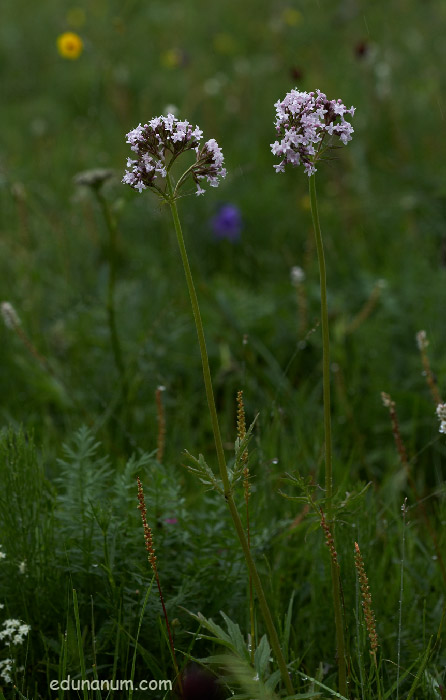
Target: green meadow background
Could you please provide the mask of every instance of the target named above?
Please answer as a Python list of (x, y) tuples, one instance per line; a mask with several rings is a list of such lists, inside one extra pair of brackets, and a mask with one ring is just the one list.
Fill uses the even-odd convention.
[[(0, 22), (2, 109), (0, 110), (0, 299), (14, 305), (29, 343), (6, 326), (0, 328), (0, 631), (3, 617), (21, 619), (32, 627), (28, 642), (12, 650), (0, 639), (0, 660), (13, 655), (24, 669), (13, 676), (19, 689), (29, 700), (55, 696), (48, 683), (66, 670), (80, 675), (79, 628), (88, 676), (95, 662), (100, 677), (129, 677), (142, 602), (151, 578), (137, 509), (136, 474), (144, 484), (159, 570), (181, 666), (214, 653), (214, 644), (196, 638), (197, 622), (187, 612), (201, 613), (225, 626), (219, 610), (238, 623), (245, 641), (249, 631), (247, 573), (223, 502), (185, 471), (184, 448), (216, 465), (195, 330), (169, 211), (148, 191), (141, 194), (120, 183), (130, 151), (125, 141), (129, 130), (175, 107), (179, 116), (203, 128), (205, 139), (215, 138), (225, 154), (228, 178), (198, 199), (191, 187), (178, 204), (203, 315), (217, 403), (228, 456), (236, 437), (236, 391), (243, 389), (248, 424), (259, 414), (251, 447), (253, 549), (276, 621), (282, 630), (293, 595), (287, 660), (332, 688), (336, 688), (335, 634), (330, 600), (329, 557), (317, 519), (278, 493), (298, 494), (282, 475), (295, 472), (323, 484), (322, 344), (319, 324), (319, 279), (306, 176), (299, 168), (277, 176), (269, 145), (275, 140), (274, 104), (292, 88), (321, 91), (356, 107), (353, 141), (317, 167), (319, 205), (327, 265), (332, 347), (334, 475), (338, 502), (372, 482), (336, 526), (351, 662), (351, 697), (375, 697), (358, 670), (369, 671), (366, 634), (363, 628), (353, 561), (354, 540), (360, 543), (371, 586), (384, 674), (388, 690), (395, 684), (398, 638), (401, 644), (401, 697), (406, 697), (418, 668), (410, 667), (437, 633), (445, 591), (432, 539), (396, 450), (388, 410), (381, 404), (385, 390), (395, 401), (419, 499), (444, 552), (444, 435), (440, 431), (414, 335), (424, 328), (430, 342), (427, 352), (442, 396), (446, 381), (446, 170), (445, 171), (446, 5), (433, 0), (297, 0), (294, 2), (135, 0), (74, 2), (43, 0), (31, 7), (25, 0), (3, 3)], [(107, 167), (115, 172), (102, 189), (118, 228), (118, 262), (115, 294), (117, 328), (124, 354), (128, 393), (124, 406), (107, 323), (108, 229), (92, 190), (73, 181), (78, 172)], [(135, 675), (165, 679), (174, 675), (154, 589), (143, 613)], [(421, 672), (418, 698), (443, 698), (445, 655), (440, 645)], [(216, 239), (211, 221), (224, 203), (239, 208), (244, 225), (238, 242)], [(82, 38), (84, 52), (71, 61), (57, 53), (57, 36), (73, 30)], [(161, 463), (157, 458), (158, 430), (156, 390), (162, 384), (167, 436)], [(402, 629), (398, 632), (402, 539), (406, 535)], [(291, 283), (290, 269), (299, 265), (306, 273), (298, 289)], [(408, 516), (404, 526), (400, 507), (408, 496)], [(80, 602), (78, 631), (72, 589)], [(309, 692), (307, 683), (296, 680), (296, 692)], [(16, 696), (4, 682), (5, 697)]]

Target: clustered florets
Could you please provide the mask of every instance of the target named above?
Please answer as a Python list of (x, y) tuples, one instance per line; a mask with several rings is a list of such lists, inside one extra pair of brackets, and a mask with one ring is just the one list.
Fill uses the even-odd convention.
[[(0, 632), (0, 640), (5, 641), (9, 646), (22, 644), (29, 633), (31, 629), (31, 626), (24, 623), (17, 619), (8, 619), (3, 622), (3, 628)], [(0, 675), (6, 683), (12, 683), (12, 678), (13, 668), (17, 671), (24, 671), (23, 667), (17, 668), (14, 660), (10, 658), (7, 658), (0, 661)], [(4, 607), (3, 603), (0, 608)]]
[(214, 138), (210, 140), (200, 147), (203, 131), (196, 125), (194, 130), (189, 121), (180, 121), (170, 113), (166, 116), (156, 117), (143, 126), (141, 124), (127, 134), (127, 141), (136, 155), (135, 159), (128, 158), (126, 171), (122, 181), (140, 192), (150, 187), (160, 190), (156, 181), (160, 178), (166, 178), (172, 162), (184, 151), (194, 149), (196, 154), (196, 162), (184, 175), (177, 184), (177, 189), (186, 180), (186, 173), (191, 175), (197, 186), (197, 196), (206, 191), (200, 187), (200, 180), (206, 179), (211, 186), (217, 187), (219, 183), (219, 177), (226, 177), (226, 170), (223, 166), (224, 158), (222, 152)]
[(3, 622), (3, 628), (0, 632), (0, 640), (5, 640), (11, 644), (21, 644), (31, 629), (30, 625), (23, 623), (19, 620), (15, 619), (8, 619)]
[(446, 433), (446, 405), (445, 403), (441, 403), (437, 405), (436, 412), (438, 417), (440, 421), (440, 425), (439, 432), (444, 433)]
[(418, 348), (420, 351), (424, 350), (428, 347), (429, 343), (426, 332), (425, 330), (420, 330), (420, 331), (416, 333), (416, 339)]
[(327, 135), (332, 136), (338, 136), (343, 144), (347, 144), (352, 138), (353, 128), (343, 115), (347, 114), (354, 115), (355, 107), (347, 109), (341, 100), (328, 100), (325, 94), (320, 91), (306, 93), (294, 89), (288, 93), (283, 101), (279, 101), (275, 104), (277, 117), (275, 124), (277, 132), (281, 139), (270, 146), (273, 154), (282, 157), (281, 163), (274, 166), (276, 172), (284, 172), (287, 162), (297, 167), (302, 162), (309, 177), (316, 172), (315, 163), (321, 157), (323, 141)]

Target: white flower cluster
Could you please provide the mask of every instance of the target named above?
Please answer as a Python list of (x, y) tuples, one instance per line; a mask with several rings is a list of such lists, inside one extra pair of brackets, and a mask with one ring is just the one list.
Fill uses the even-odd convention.
[(14, 330), (21, 325), (20, 319), (14, 307), (10, 303), (5, 301), (6, 302), (2, 302), (0, 308), (2, 317), (7, 328), (11, 330)]
[(210, 140), (200, 147), (203, 131), (196, 125), (194, 130), (189, 121), (180, 121), (170, 112), (168, 115), (154, 118), (142, 126), (141, 124), (127, 134), (127, 141), (136, 155), (135, 159), (128, 158), (126, 170), (122, 182), (141, 192), (150, 187), (159, 189), (155, 181), (160, 178), (166, 178), (170, 165), (182, 152), (193, 149), (196, 153), (196, 162), (187, 172), (191, 175), (197, 186), (197, 195), (201, 194), (205, 191), (200, 187), (199, 180), (206, 179), (212, 187), (218, 186), (220, 177), (226, 177), (226, 169), (222, 167), (224, 160), (222, 152), (214, 138)]
[(439, 432), (442, 433), (446, 434), (446, 405), (445, 403), (441, 403), (437, 405), (436, 411), (437, 417), (438, 417), (440, 421), (440, 425)]
[[(15, 619), (8, 619), (3, 622), (3, 628), (0, 632), (0, 640), (4, 640), (9, 646), (22, 644), (25, 638), (31, 629), (30, 625), (23, 623), (19, 620)], [(14, 660), (10, 658), (7, 658), (0, 661), (0, 675), (6, 683), (12, 683), (11, 673), (15, 664)], [(19, 671), (24, 671), (23, 667), (15, 669)], [(0, 604), (0, 609), (4, 608), (4, 604)]]
[(344, 115), (349, 114), (353, 116), (355, 111), (354, 107), (347, 109), (341, 100), (328, 100), (325, 94), (319, 91), (307, 93), (294, 89), (286, 95), (285, 100), (276, 102), (276, 130), (281, 139), (270, 146), (273, 154), (282, 157), (281, 163), (274, 166), (276, 172), (284, 172), (287, 162), (297, 167), (302, 162), (309, 177), (316, 172), (315, 164), (321, 155), (323, 142), (326, 136), (337, 136), (343, 144), (347, 144), (352, 138), (353, 128)]
[(30, 626), (16, 619), (8, 619), (3, 622), (3, 628), (0, 632), (0, 640), (5, 640), (9, 644), (22, 644), (25, 638), (31, 629)]
[(0, 543), (0, 559), (5, 559), (6, 557), (6, 553), (2, 551), (2, 546)]
[(0, 675), (6, 683), (12, 683), (12, 679), (11, 674), (13, 664), (13, 660), (9, 658), (0, 661)]
[(290, 277), (292, 286), (299, 287), (305, 280), (305, 273), (303, 269), (299, 266), (293, 266), (290, 271)]
[(429, 344), (429, 342), (427, 339), (427, 335), (425, 330), (420, 330), (420, 331), (416, 333), (416, 340), (418, 348), (421, 351), (427, 348)]

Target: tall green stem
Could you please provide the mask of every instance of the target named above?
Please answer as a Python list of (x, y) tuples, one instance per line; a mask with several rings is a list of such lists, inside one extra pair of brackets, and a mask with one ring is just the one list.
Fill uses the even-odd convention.
[(332, 503), (333, 480), (332, 475), (332, 454), (331, 421), (330, 376), (330, 351), (327, 298), (326, 269), (324, 252), (317, 205), (315, 174), (309, 178), (309, 186), (312, 218), (314, 227), (319, 265), (320, 281), (321, 313), (321, 322), (323, 346), (323, 397), (325, 440), (325, 487), (326, 509), (328, 520), (331, 521), (333, 512)]
[(285, 685), (289, 696), (294, 694), (293, 688), (276, 630), (256, 567), (249, 548), (242, 522), (235, 503), (228, 475), (226, 461), (220, 431), (214, 397), (210, 370), (201, 315), (183, 236), (170, 178), (167, 179), (170, 206), (190, 297), (197, 332), (201, 358), (207, 399), (212, 425), (220, 474), (223, 485), (225, 498), (244, 554), (247, 566), (256, 590), (259, 603), (268, 633), (271, 646), (277, 661)]
[[(330, 352), (327, 295), (326, 273), (325, 258), (317, 205), (315, 174), (309, 178), (309, 190), (312, 216), (315, 234), (319, 266), (320, 280), (321, 312), (321, 322), (323, 346), (323, 392), (325, 443), (325, 489), (327, 518), (334, 538), (333, 506), (332, 502), (333, 488), (332, 463), (331, 412), (330, 389)], [(344, 635), (341, 600), (339, 569), (330, 557), (337, 646), (339, 687), (340, 694), (346, 696), (347, 689)]]

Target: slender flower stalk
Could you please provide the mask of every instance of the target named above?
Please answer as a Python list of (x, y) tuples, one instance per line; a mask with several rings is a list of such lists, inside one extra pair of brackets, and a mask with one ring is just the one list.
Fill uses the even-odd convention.
[(49, 366), (48, 361), (38, 351), (35, 346), (26, 333), (23, 328), (21, 320), (12, 304), (6, 301), (1, 302), (1, 314), (6, 327), (16, 333), (29, 352), (44, 370), (52, 374), (52, 370)]
[(332, 497), (333, 487), (332, 464), (331, 410), (330, 367), (330, 348), (328, 315), (326, 269), (324, 251), (317, 204), (315, 176), (309, 178), (311, 210), (316, 241), (319, 266), (321, 307), (321, 321), (323, 348), (323, 396), (325, 440), (325, 492), (327, 513), (330, 521), (332, 518)]
[(408, 460), (407, 453), (400, 431), (398, 417), (396, 409), (396, 405), (389, 394), (381, 391), (381, 397), (384, 407), (388, 408), (392, 426), (392, 430), (400, 461), (409, 478), (410, 476), (409, 462)]
[[(334, 537), (333, 506), (332, 502), (333, 490), (332, 460), (331, 415), (330, 378), (330, 349), (328, 316), (326, 270), (323, 244), (317, 205), (315, 174), (309, 180), (309, 187), (311, 207), (318, 256), (320, 280), (321, 318), (323, 349), (323, 396), (325, 443), (325, 490), (327, 517), (332, 529), (332, 537)], [(345, 652), (344, 634), (339, 573), (338, 567), (331, 557), (331, 573), (337, 646), (338, 658), (338, 669), (339, 691), (341, 695), (347, 695), (347, 686)]]
[(104, 218), (108, 234), (108, 244), (107, 249), (109, 270), (107, 292), (107, 313), (111, 345), (115, 364), (121, 379), (123, 395), (126, 400), (128, 392), (126, 370), (120, 341), (117, 329), (116, 318), (115, 295), (117, 259), (117, 248), (118, 230), (116, 220), (111, 211), (107, 200), (103, 193), (102, 188), (105, 183), (113, 177), (114, 171), (110, 169), (98, 168), (78, 173), (73, 180), (78, 185), (89, 187), (94, 195)]
[(171, 196), (170, 204), (190, 297), (199, 343), (206, 393), (213, 431), (221, 480), (223, 484), (224, 494), (245, 558), (249, 573), (252, 578), (256, 591), (260, 607), (268, 632), (270, 643), (280, 669), (282, 678), (289, 694), (293, 694), (293, 688), (280, 645), (279, 639), (255, 564), (250, 551), (244, 529), (234, 500), (232, 488), (230, 484), (218, 420), (203, 327), (196, 293), (190, 268), (175, 200), (173, 196), (173, 188), (168, 179)]
[(435, 405), (442, 403), (441, 397), (438, 388), (435, 377), (432, 371), (427, 353), (427, 348), (429, 344), (427, 337), (426, 331), (420, 330), (416, 335), (416, 339), (419, 350), (420, 351), (423, 368), (423, 373), (431, 393), (431, 395)]
[[(251, 549), (250, 517), (249, 510), (250, 488), (250, 473), (248, 463), (248, 448), (243, 452), (242, 459), (244, 464), (243, 473), (243, 481), (244, 495), (246, 510), (246, 525), (247, 541), (249, 549)], [(237, 394), (237, 438), (241, 441), (246, 437), (246, 427), (245, 412), (243, 398), (243, 391), (239, 390)], [(254, 607), (253, 584), (251, 573), (249, 576), (249, 604), (250, 614), (251, 636), (251, 643), (250, 648), (251, 662), (254, 663), (255, 647), (255, 630)]]
[(356, 331), (361, 326), (363, 322), (367, 320), (376, 307), (386, 283), (385, 279), (379, 279), (375, 284), (369, 297), (363, 306), (345, 329), (345, 334), (350, 334)]
[[(382, 392), (381, 396), (383, 404), (389, 411), (394, 438), (401, 464), (405, 471), (409, 484), (422, 516), (426, 527), (432, 540), (437, 559), (441, 572), (444, 584), (446, 587), (446, 567), (438, 540), (436, 529), (432, 525), (423, 500), (420, 496), (417, 486), (412, 474), (406, 448), (401, 435), (396, 405), (389, 394)], [(441, 421), (441, 426), (444, 426), (444, 431), (440, 428), (440, 432), (446, 432), (446, 407), (444, 412), (443, 421), (441, 417), (442, 413), (441, 409), (443, 405), (440, 403), (437, 407), (437, 414)]]
[(370, 592), (367, 574), (366, 574), (363, 560), (358, 543), (355, 542), (355, 566), (357, 570), (360, 587), (361, 588), (362, 604), (368, 634), (370, 643), (370, 652), (373, 658), (375, 666), (377, 665), (376, 656), (378, 645), (378, 637), (376, 631), (375, 617), (372, 607), (372, 598)]
[(162, 463), (164, 454), (166, 431), (166, 425), (165, 412), (162, 397), (163, 392), (165, 391), (165, 387), (160, 385), (156, 388), (155, 396), (157, 411), (158, 432), (157, 441), (157, 453), (156, 458), (159, 463)]
[(297, 303), (299, 318), (299, 337), (304, 339), (308, 324), (308, 312), (307, 295), (305, 287), (305, 272), (300, 266), (292, 266), (290, 273), (291, 282), (296, 290)]
[[(169, 113), (166, 117), (158, 117), (143, 126), (139, 126), (127, 135), (127, 141), (136, 155), (136, 159), (127, 159), (127, 169), (122, 181), (141, 193), (145, 189), (151, 189), (162, 199), (169, 204), (184, 270), (197, 332), (207, 399), (214, 437), (220, 475), (224, 494), (245, 558), (249, 573), (252, 578), (268, 633), (271, 646), (279, 667), (283, 681), (289, 695), (293, 694), (293, 688), (281, 648), (278, 636), (250, 549), (239, 513), (236, 506), (228, 473), (215, 403), (203, 326), (197, 297), (188, 258), (176, 203), (180, 188), (191, 178), (197, 186), (196, 194), (201, 195), (204, 191), (200, 184), (204, 179), (213, 187), (218, 186), (220, 177), (225, 177), (227, 171), (223, 167), (224, 156), (214, 138), (200, 146), (202, 131), (196, 126), (194, 130), (188, 121), (181, 122)], [(179, 155), (186, 150), (195, 150), (196, 162), (186, 170), (174, 186), (171, 175), (171, 167)]]
[[(325, 94), (319, 91), (307, 93), (294, 89), (289, 92), (282, 101), (276, 102), (276, 131), (280, 139), (271, 145), (272, 154), (282, 158), (279, 164), (274, 166), (277, 173), (284, 173), (286, 165), (298, 166), (302, 163), (309, 178), (309, 194), (318, 258), (320, 279), (321, 321), (323, 349), (323, 393), (325, 445), (325, 496), (328, 525), (335, 551), (334, 539), (332, 455), (330, 383), (330, 352), (327, 295), (326, 270), (323, 243), (318, 213), (315, 178), (316, 164), (332, 146), (333, 138), (338, 137), (343, 144), (347, 144), (352, 138), (353, 128), (345, 118), (347, 114), (354, 116), (355, 107), (347, 109), (341, 100), (328, 100)], [(339, 692), (343, 695), (347, 695), (347, 681), (341, 595), (338, 564), (331, 554), (331, 572), (337, 647)]]
[(321, 526), (325, 536), (325, 543), (329, 550), (331, 559), (335, 567), (339, 568), (338, 557), (333, 536), (329, 525), (327, 524), (324, 513), (322, 509), (320, 509), (321, 519)]
[(401, 650), (402, 624), (403, 595), (404, 587), (404, 575), (405, 553), (405, 537), (406, 527), (407, 505), (407, 499), (406, 497), (401, 508), (403, 521), (402, 532), (401, 562), (400, 577), (399, 605), (398, 626), (397, 657), (397, 667), (396, 690), (396, 700), (399, 700), (399, 686), (400, 672)]
[(153, 571), (159, 592), (159, 596), (163, 611), (171, 650), (172, 658), (176, 673), (181, 694), (182, 694), (181, 685), (181, 678), (175, 652), (173, 639), (161, 587), (157, 565), (157, 561), (151, 528), (149, 526), (147, 520), (147, 510), (146, 508), (143, 487), (139, 477), (137, 477), (139, 509), (141, 514), (146, 549), (148, 553), (148, 560)]

